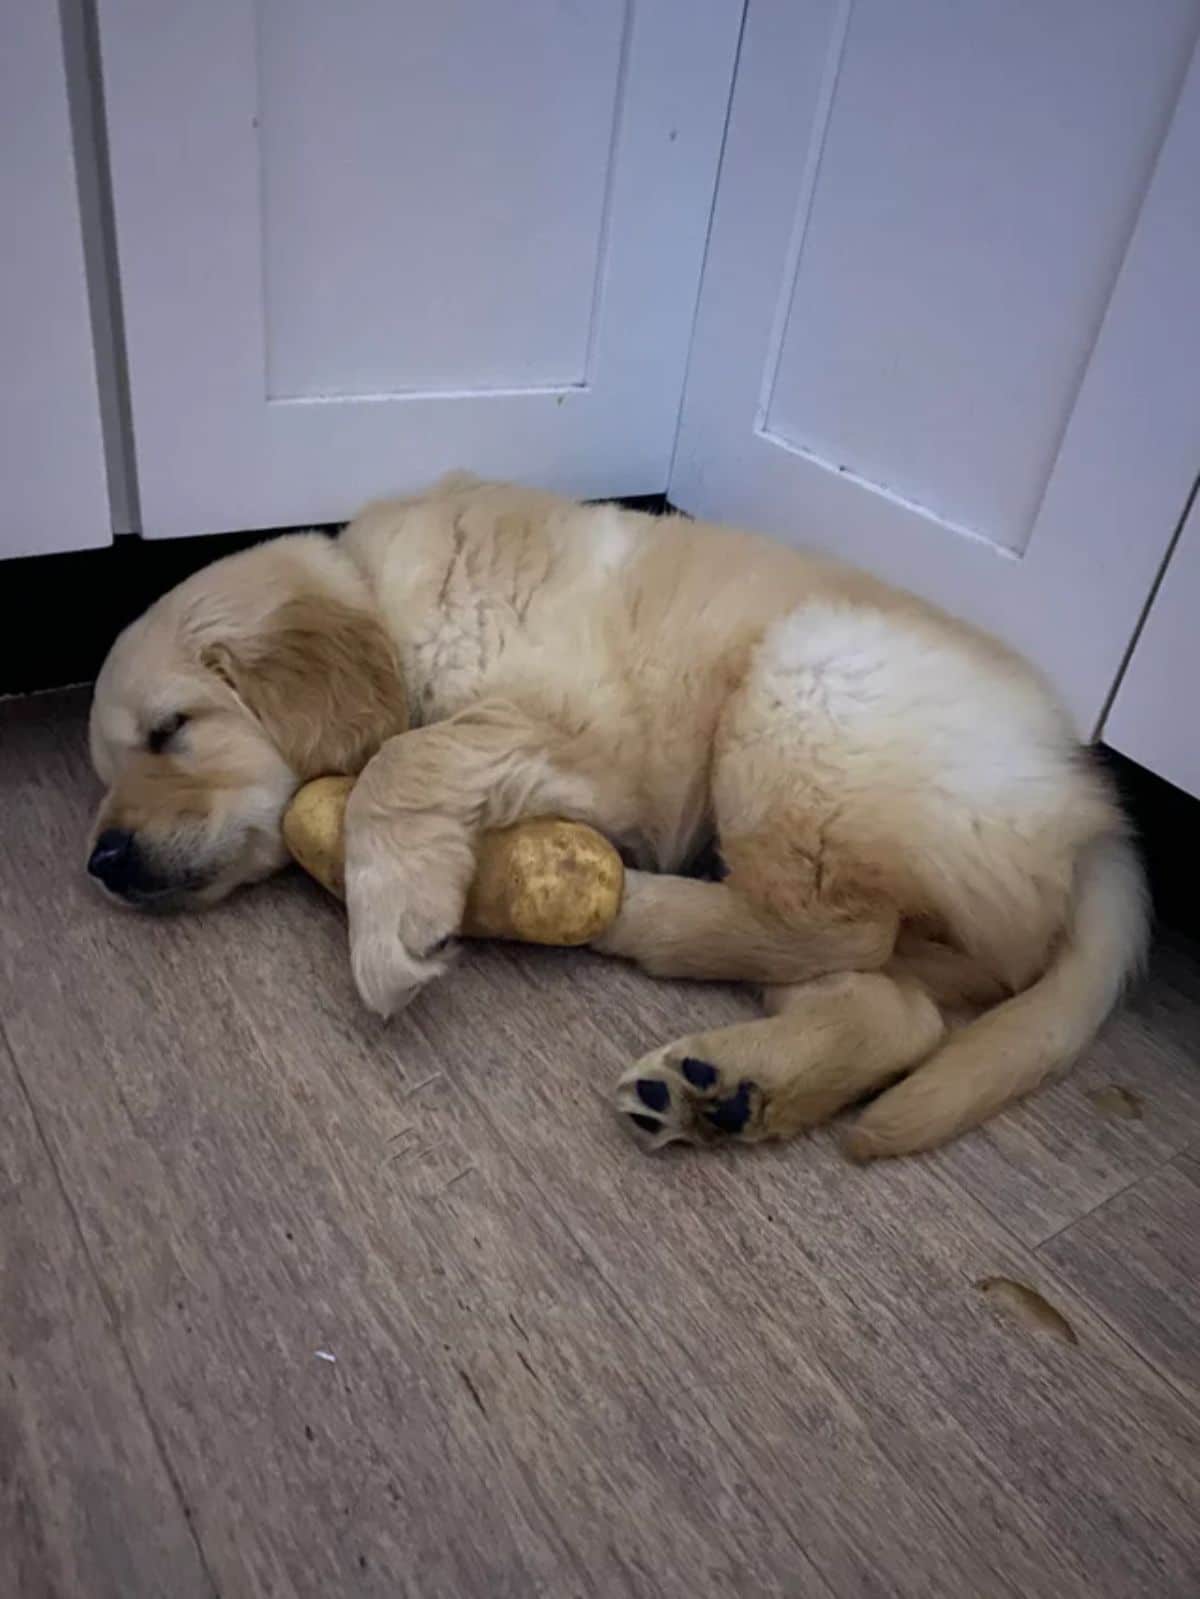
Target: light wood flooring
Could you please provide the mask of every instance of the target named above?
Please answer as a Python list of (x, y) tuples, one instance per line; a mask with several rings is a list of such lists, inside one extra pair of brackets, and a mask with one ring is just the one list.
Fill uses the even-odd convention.
[[(1182, 1599), (1200, 1594), (1200, 966), (1186, 940), (1161, 941), (1150, 978), (1069, 1079), (938, 1156), (855, 1170), (824, 1135), (778, 1150), (640, 1155), (610, 1109), (610, 1085), (629, 1058), (679, 1033), (749, 1012), (751, 999), (728, 990), (655, 983), (589, 954), (481, 948), (386, 1029), (357, 1005), (345, 966), (341, 910), (298, 876), (280, 878), (202, 917), (153, 920), (114, 912), (89, 891), (80, 863), (94, 787), (83, 748), (84, 695), (0, 704), (0, 1595), (103, 1598), (369, 1595), (418, 1599), (701, 1599), (782, 1594), (792, 1599)], [(987, 1279), (1006, 1278), (1039, 1292), (1070, 1326), (1018, 1315)]]

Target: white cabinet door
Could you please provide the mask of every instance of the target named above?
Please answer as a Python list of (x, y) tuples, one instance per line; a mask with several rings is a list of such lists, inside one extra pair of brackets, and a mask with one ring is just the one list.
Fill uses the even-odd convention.
[(186, 6), (153, 0), (98, 0), (143, 529), (150, 536), (342, 519), (369, 495), (413, 488), (451, 466), (516, 476), (582, 494), (662, 492), (666, 483), (741, 19), (740, 0), (269, 0), (212, 0)]
[(58, 7), (52, 0), (26, 0), (5, 7), (0, 22), (0, 215), (4, 220), (4, 242), (0, 251), (0, 471), (4, 497), (0, 513), (0, 558), (72, 550), (109, 543), (111, 534), (94, 355), (92, 342)]
[(1043, 0), (1039, 5), (966, 0), (750, 0), (670, 492), (675, 503), (699, 514), (746, 521), (858, 562), (1004, 634), (1048, 669), (1085, 730), (1094, 727), (1200, 463), (1200, 73), (1192, 61), (1200, 17), (1198, 0)]
[(1166, 569), (1104, 725), (1104, 742), (1195, 797), (1200, 799), (1200, 624), (1200, 498), (1196, 499)]

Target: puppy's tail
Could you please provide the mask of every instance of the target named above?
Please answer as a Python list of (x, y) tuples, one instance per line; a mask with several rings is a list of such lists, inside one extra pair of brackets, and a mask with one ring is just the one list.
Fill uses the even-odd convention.
[(976, 1125), (1033, 1089), (1051, 1072), (1070, 1063), (1095, 1034), (1144, 954), (1149, 924), (1143, 872), (1132, 844), (1124, 837), (1111, 834), (1092, 843), (1079, 860), (1069, 920), (1048, 971), (1027, 990), (993, 1008), (951, 1036), (939, 1050), (908, 1077), (875, 1100), (845, 1136), (846, 1153), (861, 1161), (934, 1148)]

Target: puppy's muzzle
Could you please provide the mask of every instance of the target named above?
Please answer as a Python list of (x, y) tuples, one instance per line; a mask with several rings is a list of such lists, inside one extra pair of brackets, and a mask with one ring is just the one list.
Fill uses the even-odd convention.
[(166, 886), (148, 864), (133, 833), (120, 828), (107, 828), (99, 834), (87, 863), (87, 871), (112, 894), (134, 902), (153, 898), (160, 894)]

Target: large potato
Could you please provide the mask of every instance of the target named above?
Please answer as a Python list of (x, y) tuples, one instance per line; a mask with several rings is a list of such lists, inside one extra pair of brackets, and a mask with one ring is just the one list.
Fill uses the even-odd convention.
[[(614, 921), (620, 907), (623, 889), (623, 865), (615, 848), (592, 828), (573, 822), (547, 818), (529, 820), (482, 836), (461, 932), (467, 937), (508, 939), (544, 945), (583, 945), (596, 938)], [(329, 891), (344, 899), (344, 816), (353, 778), (326, 776), (300, 788), (283, 819), (284, 840), (296, 861)]]

